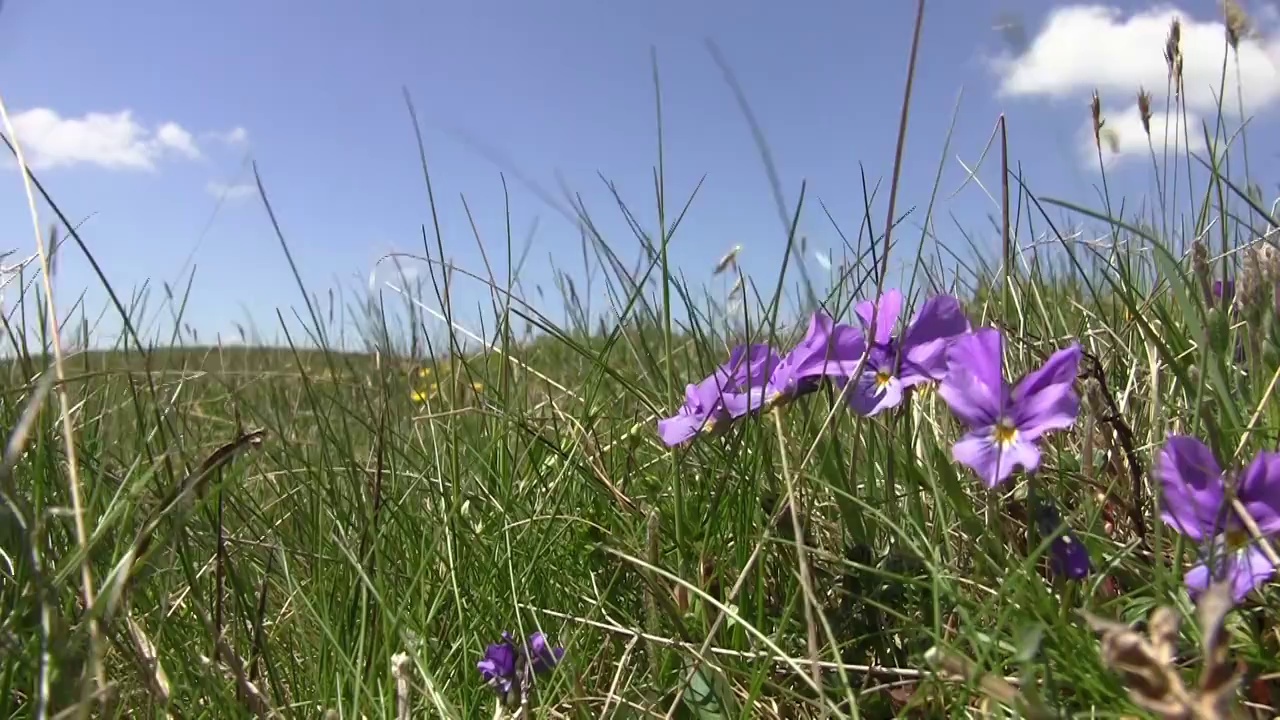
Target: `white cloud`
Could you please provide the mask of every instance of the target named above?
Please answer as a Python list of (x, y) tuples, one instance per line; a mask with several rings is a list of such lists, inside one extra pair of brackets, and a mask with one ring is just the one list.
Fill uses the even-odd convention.
[(371, 293), (392, 289), (386, 283), (402, 290), (407, 287), (412, 287), (428, 278), (428, 268), (415, 258), (398, 255), (394, 258), (390, 255), (383, 255), (375, 262), (368, 279), (368, 286)]
[(242, 145), (248, 142), (248, 132), (243, 126), (237, 126), (227, 131), (213, 131), (205, 133), (206, 138), (217, 142), (232, 146)]
[[(1169, 76), (1163, 51), (1172, 19), (1179, 18), (1182, 28), (1180, 48), (1184, 59), (1185, 98), (1191, 135), (1200, 135), (1200, 121), (1189, 116), (1216, 118), (1219, 109), (1215, 93), (1222, 92), (1223, 59), (1227, 49), (1224, 24), (1219, 20), (1196, 20), (1187, 13), (1166, 4), (1129, 15), (1115, 8), (1096, 4), (1078, 4), (1055, 8), (1022, 54), (999, 58), (993, 65), (1000, 78), (999, 95), (1014, 97), (1078, 100), (1089, 146), (1094, 143), (1087, 105), (1092, 91), (1099, 91), (1108, 128), (1115, 132), (1120, 155), (1149, 152), (1135, 102), (1140, 87), (1152, 94), (1152, 133), (1158, 147), (1163, 147), (1163, 111)], [(1271, 30), (1274, 23), (1263, 21), (1259, 36), (1240, 40), (1238, 72), (1234, 56), (1227, 62), (1225, 112), (1235, 116), (1237, 86), (1242, 89), (1246, 115), (1254, 115), (1280, 102), (1280, 37)]]
[(251, 183), (238, 183), (230, 184), (217, 181), (211, 181), (206, 184), (206, 191), (211, 195), (219, 199), (232, 200), (244, 199), (253, 195), (257, 192), (256, 186)]
[(46, 108), (35, 108), (16, 114), (12, 119), (17, 139), (21, 144), (29, 166), (37, 170), (80, 165), (93, 165), (107, 169), (128, 170), (153, 170), (158, 162), (173, 157), (198, 160), (202, 155), (190, 131), (175, 123), (167, 122), (150, 129), (136, 120), (131, 109), (113, 113), (91, 112), (79, 117), (63, 117), (53, 110)]
[(156, 142), (185, 156), (192, 159), (199, 159), (201, 155), (200, 151), (196, 146), (192, 134), (175, 123), (167, 122), (158, 127), (155, 136)]

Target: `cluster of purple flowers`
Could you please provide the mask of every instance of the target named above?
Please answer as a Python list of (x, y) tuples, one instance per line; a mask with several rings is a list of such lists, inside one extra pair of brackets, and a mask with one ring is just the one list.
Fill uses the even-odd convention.
[(658, 421), (658, 434), (668, 446), (679, 445), (703, 434), (719, 432), (736, 419), (783, 404), (817, 389), (824, 378), (841, 388), (851, 409), (869, 417), (900, 405), (910, 388), (933, 383), (956, 417), (970, 429), (953, 447), (954, 460), (972, 469), (989, 488), (1006, 481), (1017, 467), (1031, 473), (1040, 465), (1039, 439), (1048, 432), (1069, 428), (1075, 422), (1080, 402), (1073, 388), (1082, 352), (1077, 343), (1056, 352), (1040, 367), (1013, 384), (1006, 380), (1003, 365), (1003, 337), (995, 327), (972, 330), (957, 298), (942, 294), (928, 299), (913, 320), (900, 332), (896, 332), (904, 298), (898, 290), (887, 290), (877, 302), (865, 301), (854, 307), (860, 326), (841, 325), (822, 313), (813, 314), (805, 337), (782, 358), (766, 345), (743, 345), (733, 351), (728, 362), (702, 381), (687, 386), (685, 403), (675, 415)]
[(813, 313), (805, 337), (783, 357), (765, 344), (742, 345), (732, 351), (729, 360), (704, 380), (687, 386), (684, 404), (675, 415), (658, 421), (658, 434), (668, 446), (680, 445), (700, 435), (717, 433), (739, 418), (784, 404), (817, 390), (825, 378), (840, 386), (851, 408), (865, 415), (874, 415), (901, 404), (908, 388), (943, 379), (947, 366), (947, 351), (952, 340), (970, 328), (958, 300), (945, 294), (929, 299), (901, 333), (895, 333), (904, 298), (898, 290), (887, 290), (877, 302), (865, 301), (854, 307), (861, 327), (839, 324), (823, 313)]
[(531, 674), (542, 674), (551, 670), (562, 660), (565, 653), (564, 648), (551, 646), (543, 632), (533, 632), (525, 645), (518, 644), (511, 633), (505, 631), (500, 642), (488, 646), (482, 660), (477, 663), (477, 668), (485, 682), (510, 704), (518, 699)]
[[(904, 301), (901, 292), (888, 289), (877, 302), (863, 301), (854, 307), (858, 325), (841, 325), (822, 313), (813, 314), (805, 337), (782, 358), (765, 344), (736, 347), (728, 362), (699, 383), (687, 385), (685, 402), (675, 415), (658, 421), (658, 434), (668, 446), (680, 445), (701, 435), (719, 432), (735, 420), (783, 404), (817, 389), (825, 378), (840, 388), (850, 408), (862, 415), (873, 416), (902, 404), (910, 388), (937, 384), (939, 394), (969, 431), (953, 445), (953, 460), (971, 469), (990, 489), (1004, 483), (1016, 469), (1034, 473), (1040, 463), (1039, 440), (1049, 432), (1071, 428), (1081, 406), (1074, 385), (1082, 352), (1076, 342), (1052, 354), (1042, 366), (1013, 383), (1006, 379), (1003, 364), (1003, 336), (997, 328), (972, 329), (959, 301), (950, 295), (931, 296), (905, 328), (897, 328)], [(1067, 530), (1051, 547), (1056, 563), (1068, 577), (1081, 577), (1089, 572), (1088, 556)], [(1058, 532), (1056, 523), (1038, 523)]]

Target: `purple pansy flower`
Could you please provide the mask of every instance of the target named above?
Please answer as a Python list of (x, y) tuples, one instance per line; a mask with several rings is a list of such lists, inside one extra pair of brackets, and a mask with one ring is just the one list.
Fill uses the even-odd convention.
[(973, 469), (987, 487), (995, 487), (1007, 479), (1018, 466), (1031, 473), (1039, 466), (1041, 454), (1036, 441), (1050, 431), (1070, 428), (1078, 415), (1080, 401), (1073, 388), (1081, 355), (1081, 348), (1076, 343), (1054, 353), (1041, 368), (1029, 373), (1011, 388), (1004, 378), (1002, 360), (1002, 335), (998, 329), (987, 328), (956, 338), (948, 352), (948, 372), (938, 391), (957, 418), (969, 426), (970, 431), (953, 446), (954, 460)]
[[(729, 365), (738, 368), (729, 378), (723, 387), (721, 395), (723, 405), (730, 419), (735, 420), (764, 408), (770, 379), (781, 363), (781, 359), (772, 348), (764, 344), (754, 344), (735, 349)], [(740, 354), (741, 360), (735, 364), (735, 357)]]
[(875, 331), (863, 370), (848, 396), (849, 405), (859, 414), (871, 416), (900, 404), (907, 388), (943, 379), (947, 366), (947, 348), (953, 339), (969, 330), (969, 324), (958, 299), (947, 295), (938, 295), (927, 300), (901, 336), (893, 336), (903, 304), (903, 297), (900, 291), (893, 289), (884, 292), (878, 302), (862, 301), (854, 309), (868, 332), (874, 317)]
[(764, 404), (770, 406), (779, 405), (816, 390), (823, 377), (847, 377), (853, 373), (861, 356), (863, 345), (860, 334), (856, 328), (837, 323), (825, 313), (814, 312), (805, 336), (776, 366), (771, 374), (765, 393)]
[(1052, 537), (1061, 530), (1061, 534), (1051, 541), (1049, 551), (1050, 566), (1055, 575), (1078, 581), (1089, 575), (1092, 570), (1091, 560), (1087, 550), (1071, 530), (1062, 520), (1055, 506), (1046, 502), (1038, 504), (1035, 514), (1035, 520), (1039, 534), (1043, 537)]
[(686, 387), (685, 401), (674, 416), (657, 420), (658, 435), (669, 448), (684, 443), (701, 434), (709, 434), (723, 429), (730, 420), (743, 416), (752, 409), (751, 395), (762, 399), (767, 380), (779, 362), (776, 353), (766, 345), (742, 345), (733, 350), (728, 361), (704, 380)]
[(551, 670), (563, 659), (565, 652), (564, 648), (551, 646), (542, 631), (531, 634), (525, 647), (518, 646), (511, 633), (503, 632), (501, 642), (489, 645), (483, 658), (477, 664), (477, 668), (485, 682), (492, 687), (501, 695), (510, 700), (528, 668), (537, 674), (543, 674)]
[(723, 425), (724, 421), (728, 420), (728, 415), (721, 400), (721, 379), (716, 373), (698, 383), (687, 385), (684, 403), (672, 417), (658, 419), (657, 430), (660, 437), (667, 446), (672, 447), (688, 441), (700, 434), (712, 432)]
[(563, 658), (565, 652), (564, 648), (550, 646), (544, 634), (540, 631), (532, 634), (529, 639), (529, 653), (533, 670), (540, 674), (547, 672), (558, 664)]
[(505, 695), (511, 691), (516, 676), (517, 662), (517, 652), (513, 636), (508, 632), (503, 632), (501, 642), (489, 645), (486, 649), (483, 659), (477, 663), (477, 668), (485, 682), (494, 688), (501, 694)]
[[(1163, 491), (1162, 520), (1181, 534), (1205, 546), (1201, 562), (1186, 574), (1185, 581), (1192, 596), (1199, 596), (1214, 580), (1229, 581), (1235, 602), (1239, 602), (1274, 574), (1276, 569), (1258, 544), (1254, 542), (1229, 502), (1228, 479), (1209, 447), (1194, 437), (1173, 435), (1169, 437), (1158, 455), (1155, 470)], [(1280, 453), (1263, 451), (1258, 453), (1242, 473), (1230, 475), (1235, 494), (1264, 537), (1280, 534)]]

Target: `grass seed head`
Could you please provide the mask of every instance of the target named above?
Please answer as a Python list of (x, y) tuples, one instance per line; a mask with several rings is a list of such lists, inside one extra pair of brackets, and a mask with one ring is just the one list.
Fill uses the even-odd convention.
[(1197, 239), (1192, 243), (1191, 254), (1191, 259), (1193, 274), (1200, 285), (1207, 302), (1212, 302), (1212, 275), (1207, 248), (1201, 239)]
[(1253, 243), (1262, 279), (1265, 283), (1280, 283), (1280, 249), (1270, 243), (1263, 237)]
[(1101, 131), (1105, 124), (1105, 120), (1102, 116), (1100, 96), (1096, 89), (1095, 89), (1092, 95), (1090, 105), (1095, 141), (1100, 147), (1101, 139)]
[(1247, 38), (1253, 35), (1253, 25), (1251, 20), (1240, 5), (1234, 0), (1222, 0), (1222, 6), (1228, 42), (1234, 51), (1238, 51), (1238, 45), (1241, 38)]
[(1176, 96), (1181, 86), (1183, 75), (1183, 57), (1180, 49), (1181, 29), (1180, 21), (1176, 16), (1171, 22), (1170, 30), (1166, 42), (1164, 53), (1170, 80), (1173, 84)]
[(1137, 103), (1144, 132), (1149, 138), (1151, 133), (1150, 126), (1150, 122), (1152, 117), (1151, 102), (1151, 95), (1144, 88), (1140, 88), (1137, 97)]
[(1259, 308), (1268, 300), (1268, 285), (1262, 257), (1256, 244), (1246, 248), (1243, 253), (1243, 258), (1238, 287), (1238, 296), (1242, 307), (1253, 310)]
[(737, 260), (742, 250), (741, 245), (736, 245), (720, 258), (713, 270), (713, 276), (719, 275), (730, 269), (737, 270)]

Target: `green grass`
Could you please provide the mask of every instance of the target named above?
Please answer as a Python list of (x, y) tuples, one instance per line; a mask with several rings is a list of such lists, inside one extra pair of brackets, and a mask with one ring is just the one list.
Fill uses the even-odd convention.
[[(1200, 435), (1234, 466), (1277, 444), (1280, 410), (1273, 387), (1280, 367), (1274, 312), (1248, 310), (1237, 319), (1206, 304), (1184, 248), (1210, 230), (1214, 275), (1236, 273), (1234, 251), (1278, 224), (1227, 168), (1226, 129), (1207, 129), (1211, 156), (1197, 159), (1172, 140), (1157, 182), (1181, 176), (1180, 192), (1143, 205), (1110, 197), (1083, 207), (1038, 197), (1003, 159), (1005, 235), (1012, 247), (1049, 239), (1006, 265), (970, 259), (927, 260), (928, 243), (899, 227), (887, 239), (878, 200), (869, 200), (863, 231), (848, 234), (857, 263), (825, 297), (791, 275), (768, 279), (735, 314), (675, 273), (664, 255), (684, 205), (658, 194), (660, 232), (639, 237), (652, 261), (637, 274), (610, 260), (621, 239), (590, 238), (624, 316), (595, 332), (581, 306), (571, 327), (559, 327), (496, 286), (493, 301), (503, 328), (532, 319), (538, 339), (504, 333), (489, 352), (453, 353), (456, 339), (423, 335), (414, 300), (447, 310), (447, 272), (406, 291), (408, 327), (382, 327), (407, 314), (357, 313), (368, 335), (396, 341), (377, 354), (343, 353), (323, 346), (349, 318), (301, 307), (309, 331), (284, 349), (178, 346), (172, 338), (68, 356), (56, 383), (48, 337), (38, 290), (9, 312), (9, 337), (33, 338), (3, 366), (0, 423), (14, 431), (0, 476), (0, 712), (9, 717), (92, 715), (202, 717), (394, 717), (399, 703), (392, 657), (407, 655), (408, 699), (414, 717), (491, 717), (497, 702), (474, 666), (502, 631), (544, 631), (568, 653), (556, 672), (540, 677), (526, 712), (537, 717), (889, 717), (899, 712), (951, 718), (1010, 701), (992, 682), (1005, 677), (1021, 687), (1027, 717), (1046, 705), (1066, 716), (1115, 717), (1139, 713), (1078, 610), (1135, 623), (1163, 604), (1192, 613), (1181, 578), (1194, 553), (1160, 522), (1151, 458), (1169, 431)], [(783, 295), (815, 296), (837, 318), (900, 275), (917, 296), (950, 290), (963, 298), (972, 323), (1005, 329), (1010, 367), (1021, 372), (1076, 337), (1088, 354), (1078, 387), (1086, 402), (1074, 429), (1049, 437), (1041, 471), (989, 493), (949, 456), (961, 430), (937, 395), (918, 395), (896, 412), (869, 420), (845, 411), (829, 389), (673, 452), (658, 443), (653, 425), (738, 342), (771, 339), (783, 351), (803, 328), (778, 320)], [(1228, 615), (1231, 652), (1248, 666), (1251, 703), (1280, 688), (1277, 592), (1270, 586)], [(1045, 570), (1046, 539), (1027, 534), (1027, 493), (1053, 499), (1092, 556), (1096, 571), (1081, 583), (1053, 579)], [(1050, 221), (1064, 207), (1113, 238), (1105, 250), (1065, 239)], [(410, 400), (426, 354), (441, 391), (423, 405)], [(67, 397), (77, 464), (69, 466), (58, 394)], [(71, 488), (79, 486), (86, 540), (77, 539)], [(791, 245), (796, 217), (814, 208), (779, 207)], [(1184, 659), (1196, 660), (1198, 632), (1186, 622)], [(974, 671), (968, 679), (934, 671), (961, 663)], [(93, 603), (86, 607), (82, 566), (92, 578)]]

